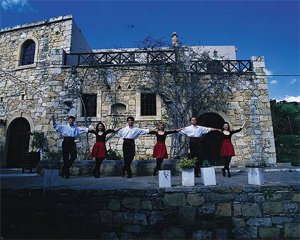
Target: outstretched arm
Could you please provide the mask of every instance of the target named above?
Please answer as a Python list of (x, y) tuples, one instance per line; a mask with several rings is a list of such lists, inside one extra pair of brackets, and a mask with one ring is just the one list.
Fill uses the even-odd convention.
[(51, 118), (53, 128), (58, 132), (60, 132), (62, 130), (63, 126), (61, 125), (56, 124), (56, 122), (54, 114), (53, 114)]
[(180, 129), (173, 129), (171, 130), (165, 131), (167, 135), (168, 134), (178, 133)]
[(138, 135), (144, 135), (149, 133), (149, 129), (143, 129), (139, 128), (138, 131)]
[(149, 130), (148, 134), (156, 134), (158, 132), (155, 130)]
[(117, 128), (119, 129), (110, 129), (106, 130), (106, 134), (114, 133), (118, 132), (121, 128)]
[(78, 132), (78, 136), (85, 133), (88, 133), (89, 129), (85, 127), (77, 127), (79, 131)]
[(89, 128), (88, 131), (88, 133), (92, 133), (96, 135), (97, 133), (95, 129), (91, 128)]
[(213, 128), (210, 127), (210, 129), (209, 127), (210, 131), (217, 131), (221, 132), (223, 130), (219, 129)]
[(186, 127), (182, 128), (181, 127), (179, 133), (186, 135), (187, 135), (188, 131)]
[(244, 122), (241, 128), (236, 130), (231, 131), (232, 134), (239, 132), (244, 128), (245, 124), (245, 122)]

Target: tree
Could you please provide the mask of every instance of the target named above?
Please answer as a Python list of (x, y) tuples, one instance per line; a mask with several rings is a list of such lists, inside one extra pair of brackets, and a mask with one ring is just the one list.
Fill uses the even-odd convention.
[(273, 123), (274, 133), (275, 136), (287, 134), (288, 135), (300, 134), (300, 107), (299, 103), (291, 103), (284, 101), (275, 102), (277, 101), (275, 100), (271, 100), (270, 102), (272, 118)]

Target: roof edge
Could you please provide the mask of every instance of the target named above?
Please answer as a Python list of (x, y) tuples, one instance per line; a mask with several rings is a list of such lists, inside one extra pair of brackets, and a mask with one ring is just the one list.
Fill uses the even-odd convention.
[(68, 20), (74, 19), (72, 15), (66, 15), (64, 16), (59, 16), (51, 18), (50, 19), (37, 22), (25, 24), (17, 25), (12, 27), (8, 27), (1, 29), (0, 28), (0, 33), (8, 32), (17, 30), (27, 28), (38, 26), (45, 25), (52, 23), (57, 22)]

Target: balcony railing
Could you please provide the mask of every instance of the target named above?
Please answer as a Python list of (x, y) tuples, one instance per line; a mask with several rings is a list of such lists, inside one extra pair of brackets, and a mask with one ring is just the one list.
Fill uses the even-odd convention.
[(198, 60), (194, 60), (190, 61), (190, 71), (194, 73), (213, 74), (230, 74), (228, 73), (236, 74), (240, 74), (251, 73), (253, 70), (252, 64), (250, 60), (208, 60), (204, 61)]
[[(115, 51), (84, 53), (65, 53), (64, 65), (74, 67), (98, 67), (129, 66), (152, 65), (168, 65), (177, 63), (177, 59), (176, 51), (171, 49), (169, 50), (147, 50), (125, 51)], [(250, 60), (191, 60), (188, 65), (190, 73), (205, 74), (241, 74), (252, 73), (253, 69), (252, 64)]]
[(65, 65), (74, 66), (86, 66), (90, 67), (111, 66), (137, 65), (157, 65), (175, 63), (176, 59), (175, 51), (171, 50), (138, 50), (136, 51), (127, 51), (105, 52), (81, 53), (73, 53), (65, 54)]

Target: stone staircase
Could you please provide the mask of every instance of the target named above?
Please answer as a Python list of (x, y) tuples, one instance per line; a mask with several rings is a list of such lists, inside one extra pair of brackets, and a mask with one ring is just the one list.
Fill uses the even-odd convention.
[(0, 168), (0, 176), (3, 177), (7, 177), (24, 176), (36, 176), (39, 174), (35, 173), (26, 173), (28, 172), (24, 173), (22, 172), (22, 168)]

